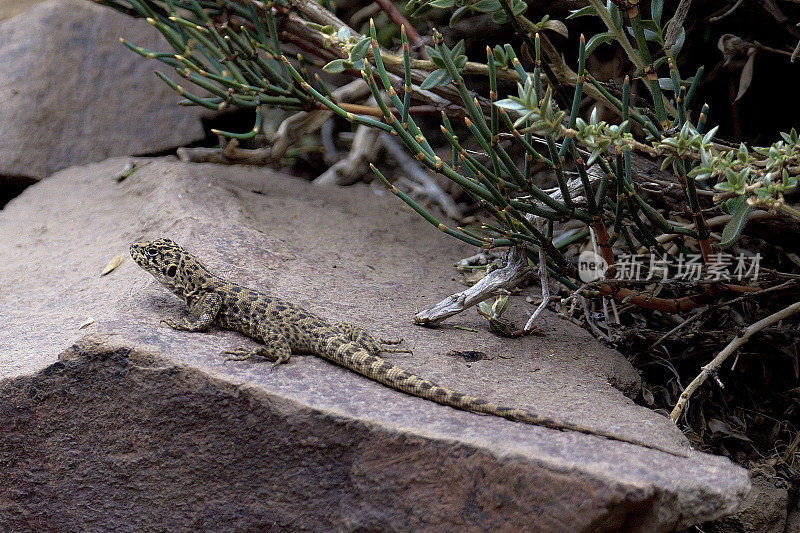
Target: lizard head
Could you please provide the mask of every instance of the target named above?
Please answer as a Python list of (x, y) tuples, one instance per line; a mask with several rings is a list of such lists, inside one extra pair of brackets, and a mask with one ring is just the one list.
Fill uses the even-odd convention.
[(131, 245), (130, 250), (133, 260), (141, 267), (155, 277), (158, 281), (180, 297), (185, 299), (187, 294), (199, 288), (195, 285), (202, 284), (207, 276), (208, 271), (194, 256), (172, 240), (167, 238), (140, 241)]

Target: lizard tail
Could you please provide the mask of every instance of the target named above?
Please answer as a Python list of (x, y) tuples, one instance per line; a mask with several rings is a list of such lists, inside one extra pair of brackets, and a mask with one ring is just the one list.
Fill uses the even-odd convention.
[(599, 429), (588, 428), (576, 423), (549, 418), (525, 409), (508, 407), (449, 389), (410, 372), (378, 356), (372, 355), (360, 345), (342, 337), (334, 337), (323, 340), (319, 351), (323, 357), (373, 380), (379, 382), (399, 391), (444, 405), (467, 411), (497, 416), (513, 421), (559, 430), (568, 430), (632, 444), (681, 457), (688, 457), (683, 451), (661, 447), (633, 438), (625, 437)]

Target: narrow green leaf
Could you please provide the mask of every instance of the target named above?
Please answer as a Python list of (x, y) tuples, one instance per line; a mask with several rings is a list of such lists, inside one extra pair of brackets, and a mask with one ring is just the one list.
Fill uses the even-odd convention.
[(586, 45), (586, 56), (588, 56), (592, 53), (595, 48), (601, 44), (613, 42), (613, 35), (609, 32), (603, 32), (595, 35), (590, 38)]
[(660, 29), (661, 23), (661, 19), (663, 10), (664, 0), (651, 0), (651, 15), (652, 19), (655, 23)]
[(449, 25), (451, 26), (458, 22), (467, 11), (469, 8), (469, 6), (462, 6), (454, 11), (449, 21)]
[(508, 56), (503, 49), (503, 48), (497, 45), (493, 48), (492, 52), (496, 63), (504, 67), (507, 66), (509, 60)]
[(336, 59), (326, 64), (323, 68), (324, 71), (330, 73), (340, 73), (353, 65), (346, 65), (345, 60), (341, 59)]
[(717, 126), (705, 134), (702, 140), (702, 143), (705, 144), (709, 143), (712, 140), (716, 133), (719, 128), (719, 126)]
[(742, 204), (746, 202), (746, 197), (742, 196), (740, 197), (728, 198), (720, 204), (720, 208), (725, 214), (732, 215), (740, 208)]
[(429, 89), (450, 83), (452, 79), (446, 69), (437, 69), (432, 72), (422, 83), (420, 86), (421, 89), (425, 90)]
[(643, 30), (645, 36), (645, 40), (650, 42), (659, 43), (659, 44), (663, 42), (661, 35), (655, 31), (645, 28)]
[(685, 42), (686, 34), (685, 29), (681, 28), (680, 32), (676, 40), (676, 42), (671, 48), (671, 52), (674, 57), (680, 54), (680, 52)]
[(754, 208), (754, 207), (745, 201), (739, 207), (733, 215), (732, 219), (726, 225), (723, 230), (720, 243), (721, 248), (727, 247), (733, 244), (741, 234), (749, 219), (749, 217)]
[(510, 99), (503, 99), (493, 103), (497, 106), (509, 110), (522, 112), (527, 110), (524, 104), (518, 101)]
[(464, 54), (465, 48), (465, 43), (463, 39), (451, 48), (451, 53), (453, 57), (457, 57)]
[(569, 15), (565, 19), (572, 19), (583, 16), (597, 15), (597, 11), (595, 9), (593, 5), (589, 5), (582, 8), (575, 10), (571, 10)]
[(263, 117), (260, 106), (256, 108), (255, 125), (249, 132), (242, 134), (215, 129), (211, 129), (212, 133), (229, 138), (240, 140), (246, 140), (251, 139), (257, 135), (261, 129)]
[(363, 36), (359, 42), (351, 49), (350, 54), (350, 61), (354, 62), (364, 58), (371, 43), (371, 39), (367, 36)]
[(492, 14), (492, 21), (497, 24), (503, 24), (507, 22), (509, 20), (505, 12), (505, 11), (500, 10), (502, 11), (497, 11), (493, 13)]
[(660, 78), (658, 79), (659, 87), (663, 90), (670, 91), (671, 93), (674, 89), (674, 86), (671, 78)]
[(611, 21), (614, 27), (621, 30), (623, 27), (623, 15), (615, 4), (608, 2), (607, 7)]
[(470, 7), (475, 11), (486, 13), (491, 13), (502, 10), (499, 0), (480, 0), (474, 4)]

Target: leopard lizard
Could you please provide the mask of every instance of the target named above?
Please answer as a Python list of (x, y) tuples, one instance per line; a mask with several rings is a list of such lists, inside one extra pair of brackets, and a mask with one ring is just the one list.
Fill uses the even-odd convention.
[(192, 320), (165, 319), (161, 321), (175, 329), (190, 331), (203, 331), (213, 325), (240, 332), (264, 344), (255, 348), (243, 347), (227, 352), (232, 359), (244, 359), (254, 356), (262, 356), (277, 365), (288, 362), (292, 352), (315, 354), (393, 389), (461, 410), (502, 417), (513, 421), (560, 430), (574, 431), (632, 444), (684, 457), (685, 453), (609, 432), (543, 416), (529, 410), (504, 406), (449, 389), (405, 370), (379, 356), (386, 341), (379, 341), (360, 327), (345, 323), (332, 323), (287, 301), (226, 280), (212, 272), (190, 253), (171, 239), (163, 238), (155, 240), (136, 242), (129, 247), (133, 260), (184, 301), (196, 318)]

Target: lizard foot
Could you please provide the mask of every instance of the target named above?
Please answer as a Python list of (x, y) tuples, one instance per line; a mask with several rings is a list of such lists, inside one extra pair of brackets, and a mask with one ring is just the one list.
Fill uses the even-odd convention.
[[(412, 350), (407, 349), (393, 348), (385, 348), (381, 347), (379, 351), (381, 352), (394, 353), (406, 353), (413, 354)], [(396, 340), (392, 340), (380, 339), (380, 344), (387, 345), (391, 346), (399, 344), (403, 342), (402, 338)]]
[(240, 361), (247, 360), (251, 358), (256, 354), (254, 350), (241, 347), (234, 350), (227, 350), (222, 352), (222, 355), (226, 355), (225, 356), (226, 361)]
[(265, 347), (250, 348), (246, 347), (240, 347), (233, 350), (227, 350), (221, 353), (226, 356), (226, 361), (239, 361), (248, 360), (254, 357), (261, 357), (273, 362), (272, 367), (272, 371), (277, 366), (288, 362), (290, 358), (290, 353), (282, 354), (276, 354)]
[(242, 346), (233, 350), (224, 350), (221, 354), (226, 356), (226, 361), (241, 361), (250, 359), (257, 356), (263, 357), (269, 360), (275, 360), (274, 356), (270, 357), (271, 354), (263, 348), (250, 348)]
[(274, 371), (278, 366), (289, 362), (290, 357), (288, 355), (283, 357), (278, 357), (278, 358), (274, 360), (273, 364), (271, 366), (271, 371)]
[(170, 327), (176, 330), (183, 331), (203, 331), (207, 329), (208, 325), (206, 322), (199, 321), (193, 322), (187, 320), (177, 321), (169, 318), (160, 320), (160, 324), (165, 324)]
[(185, 329), (182, 324), (172, 319), (162, 319), (159, 324), (163, 324), (177, 330), (183, 330)]

